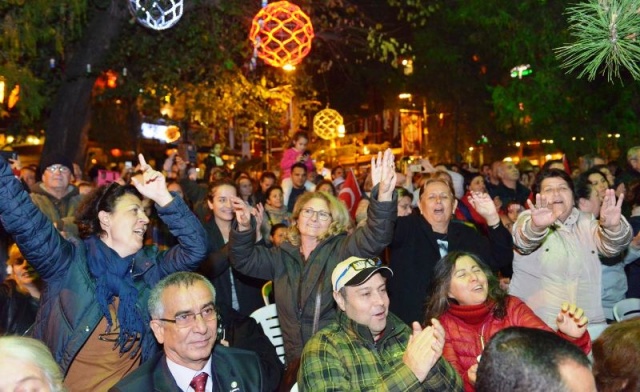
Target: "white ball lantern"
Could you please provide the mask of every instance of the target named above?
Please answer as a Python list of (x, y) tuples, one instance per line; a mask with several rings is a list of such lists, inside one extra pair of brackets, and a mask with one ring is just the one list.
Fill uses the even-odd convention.
[(129, 7), (132, 14), (137, 20), (141, 24), (146, 27), (156, 30), (164, 30), (173, 26), (179, 21), (183, 14), (184, 9), (183, 0), (129, 0)]

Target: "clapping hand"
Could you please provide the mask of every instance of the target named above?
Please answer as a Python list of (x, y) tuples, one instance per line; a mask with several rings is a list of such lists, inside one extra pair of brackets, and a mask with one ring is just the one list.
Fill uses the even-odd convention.
[(412, 332), (402, 361), (407, 365), (421, 382), (425, 380), (430, 370), (441, 356), (443, 351), (445, 338), (445, 332), (443, 326), (435, 319), (431, 319), (432, 325), (423, 329), (416, 321), (412, 325)]
[(536, 196), (536, 204), (534, 205), (531, 200), (527, 200), (528, 206), (531, 211), (531, 217), (532, 229), (536, 232), (541, 232), (555, 222), (561, 214), (561, 210), (554, 211), (554, 209), (550, 208), (546, 197), (545, 197), (538, 193)]
[(488, 226), (493, 226), (500, 223), (500, 218), (498, 213), (494, 202), (491, 198), (487, 193), (475, 192), (471, 191), (468, 199), (474, 208), (487, 222)]
[(173, 197), (167, 189), (165, 177), (160, 173), (147, 164), (143, 155), (139, 153), (139, 166), (142, 173), (136, 175), (131, 178), (131, 182), (142, 195), (152, 200), (160, 206), (165, 206), (172, 201)]
[(237, 222), (239, 231), (245, 231), (251, 229), (251, 222), (252, 208), (245, 203), (241, 198), (234, 196), (230, 197), (232, 206), (235, 212)]
[(379, 151), (377, 157), (372, 158), (371, 163), (372, 182), (374, 187), (379, 184), (380, 184), (378, 199), (380, 201), (391, 201), (397, 180), (395, 169), (394, 157), (391, 149), (388, 149), (383, 153)]
[(561, 310), (556, 319), (557, 328), (566, 335), (572, 338), (577, 339), (583, 336), (583, 335), (587, 329), (588, 319), (584, 314), (583, 309), (578, 307), (574, 304), (569, 305), (568, 301), (562, 303)]
[(617, 229), (619, 227), (621, 220), (621, 208), (624, 197), (622, 193), (616, 202), (615, 190), (610, 189), (606, 189), (605, 196), (600, 211), (600, 224), (603, 228), (611, 230)]

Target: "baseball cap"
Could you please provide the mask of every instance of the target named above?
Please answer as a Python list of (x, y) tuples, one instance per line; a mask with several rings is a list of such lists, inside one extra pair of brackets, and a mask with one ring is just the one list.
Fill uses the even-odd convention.
[(393, 271), (388, 267), (383, 265), (379, 258), (364, 258), (352, 256), (338, 264), (334, 269), (332, 275), (332, 286), (335, 291), (339, 291), (343, 286), (357, 286), (362, 284), (369, 280), (376, 272), (381, 272), (386, 278), (393, 277)]

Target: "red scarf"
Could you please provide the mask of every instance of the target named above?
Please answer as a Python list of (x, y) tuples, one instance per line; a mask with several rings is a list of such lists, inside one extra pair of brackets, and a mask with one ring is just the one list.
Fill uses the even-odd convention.
[(478, 326), (484, 322), (489, 314), (494, 310), (494, 303), (488, 300), (483, 303), (478, 305), (460, 305), (450, 302), (448, 311), (450, 314), (460, 319), (470, 325)]

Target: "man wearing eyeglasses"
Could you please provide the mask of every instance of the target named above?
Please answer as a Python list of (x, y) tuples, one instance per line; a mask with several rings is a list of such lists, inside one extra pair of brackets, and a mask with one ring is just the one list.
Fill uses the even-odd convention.
[(215, 290), (209, 281), (200, 274), (189, 272), (179, 272), (170, 275), (159, 282), (151, 291), (148, 306), (151, 317), (150, 325), (158, 342), (163, 345), (164, 352), (157, 355), (149, 360), (114, 386), (110, 391), (193, 391), (197, 392), (214, 391), (263, 391), (264, 387), (258, 356), (254, 352), (217, 345), (214, 350), (217, 332), (217, 316), (215, 306)]
[(55, 223), (58, 230), (68, 232), (77, 236), (77, 228), (74, 223), (74, 215), (80, 202), (81, 198), (77, 187), (71, 184), (71, 180), (73, 172), (73, 164), (71, 160), (62, 154), (54, 153), (42, 158), (40, 166), (42, 173), (42, 181), (35, 184), (31, 189), (31, 198), (34, 203), (51, 221)]
[(389, 311), (389, 299), (386, 289), (386, 280), (394, 275), (392, 271), (377, 259), (350, 257), (337, 265), (332, 274), (333, 296), (340, 310), (336, 316), (336, 320), (313, 336), (306, 345), (302, 355), (300, 371), (298, 375), (298, 386), (301, 391), (344, 391), (377, 390), (400, 391), (463, 391), (462, 380), (450, 364), (442, 358), (445, 336), (444, 330), (437, 320), (431, 320), (432, 325), (423, 329), (416, 321), (411, 328)]

